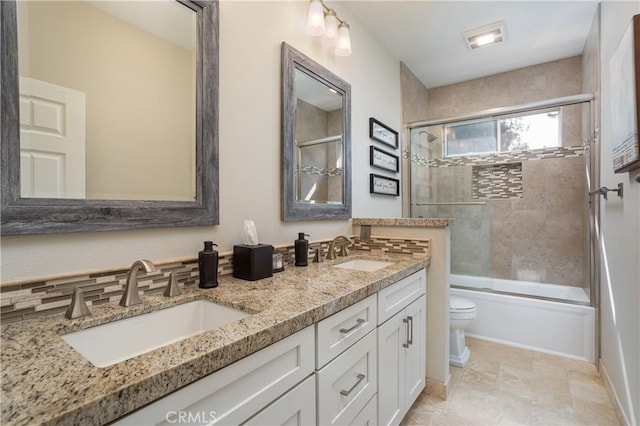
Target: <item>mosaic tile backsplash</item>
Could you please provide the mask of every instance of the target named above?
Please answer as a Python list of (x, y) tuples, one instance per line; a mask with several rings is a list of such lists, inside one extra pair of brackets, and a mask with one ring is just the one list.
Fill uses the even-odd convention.
[[(0, 286), (0, 321), (4, 323), (15, 322), (35, 317), (65, 312), (71, 300), (73, 287), (82, 287), (84, 296), (88, 306), (94, 306), (107, 303), (118, 303), (123, 293), (126, 281), (127, 269), (119, 269), (66, 277), (40, 280)], [(157, 265), (158, 271), (151, 273), (140, 273), (138, 278), (139, 290), (146, 294), (163, 292), (166, 287), (171, 273), (176, 271), (179, 284), (184, 286), (197, 285), (199, 276), (197, 258)], [(419, 256), (429, 255), (429, 241), (372, 237), (370, 242), (360, 242), (358, 237), (353, 237), (351, 248), (360, 251), (378, 251)], [(221, 276), (233, 274), (232, 252), (219, 254), (218, 274)], [(294, 246), (275, 246), (275, 251), (282, 252), (285, 265), (292, 266), (294, 262)], [(325, 258), (328, 252), (329, 240), (310, 243), (309, 262), (312, 262), (316, 249), (320, 247)]]

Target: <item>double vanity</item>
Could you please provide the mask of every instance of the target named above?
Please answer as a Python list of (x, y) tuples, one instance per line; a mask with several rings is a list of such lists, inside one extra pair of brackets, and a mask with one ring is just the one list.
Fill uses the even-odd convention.
[(426, 259), (403, 255), (365, 255), (344, 257), (307, 267), (290, 267), (273, 277), (258, 281), (245, 281), (226, 276), (221, 278), (219, 288), (209, 290), (187, 287), (182, 295), (167, 298), (159, 294), (145, 295), (142, 304), (124, 308), (113, 303), (92, 308), (92, 315), (72, 320), (56, 315), (5, 325), (2, 330), (2, 424), (60, 423), (69, 424), (102, 424), (116, 420), (122, 424), (169, 424), (189, 416), (194, 423), (225, 424), (272, 424), (294, 418), (298, 424), (398, 423), (425, 386)]

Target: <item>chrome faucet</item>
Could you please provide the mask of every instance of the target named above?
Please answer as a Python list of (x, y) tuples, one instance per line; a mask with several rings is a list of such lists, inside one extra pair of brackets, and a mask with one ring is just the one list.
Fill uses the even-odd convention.
[(338, 256), (348, 256), (348, 247), (351, 243), (351, 239), (346, 236), (342, 235), (334, 238), (329, 244), (327, 258), (328, 260), (332, 260), (336, 259), (335, 250), (336, 246), (340, 248), (340, 252), (339, 252)]
[(126, 307), (142, 303), (142, 301), (138, 293), (137, 275), (141, 266), (147, 273), (157, 271), (155, 266), (150, 260), (136, 260), (131, 266), (128, 272), (126, 282), (125, 289), (119, 304), (122, 306)]

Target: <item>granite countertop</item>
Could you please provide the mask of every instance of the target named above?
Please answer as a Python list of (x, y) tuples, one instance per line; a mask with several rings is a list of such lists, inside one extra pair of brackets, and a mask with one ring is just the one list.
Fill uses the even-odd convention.
[[(127, 308), (112, 304), (91, 307), (93, 316), (72, 320), (56, 315), (1, 326), (0, 357), (2, 371), (0, 424), (92, 424), (109, 422), (325, 318), (369, 296), (428, 265), (429, 259), (402, 255), (353, 254), (333, 261), (301, 267), (290, 266), (283, 272), (259, 281), (244, 281), (228, 276), (221, 277), (217, 289), (205, 290), (194, 287), (187, 288), (183, 295), (168, 299), (160, 294), (143, 296), (143, 304)], [(205, 299), (246, 311), (253, 315), (105, 368), (97, 368), (68, 345), (59, 335), (80, 329), (198, 299)], [(392, 260), (394, 264), (374, 272), (364, 272), (335, 268), (330, 265), (356, 258)]]

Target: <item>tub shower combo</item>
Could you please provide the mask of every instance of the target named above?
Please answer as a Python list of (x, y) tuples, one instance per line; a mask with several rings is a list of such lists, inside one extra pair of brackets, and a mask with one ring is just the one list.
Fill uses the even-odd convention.
[(598, 293), (597, 244), (593, 239), (598, 203), (588, 195), (597, 185), (597, 152), (592, 148), (597, 136), (593, 123), (594, 110), (593, 95), (577, 95), (547, 101), (491, 110), (458, 117), (409, 124), (409, 151), (403, 153), (410, 163), (411, 217), (454, 217), (451, 233), (450, 295), (457, 300), (466, 298), (477, 307), (473, 320), (467, 326), (467, 335), (594, 362), (597, 358), (596, 319)]

